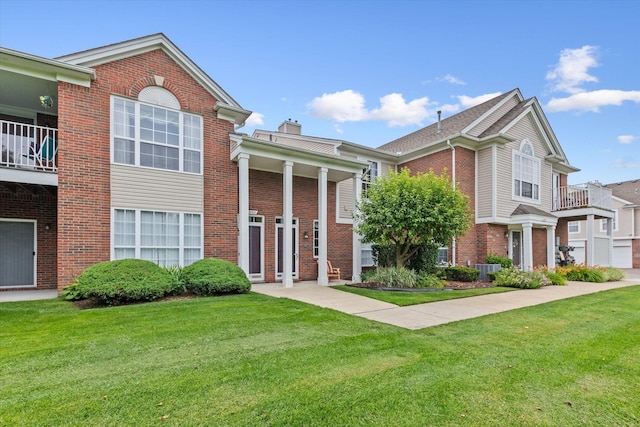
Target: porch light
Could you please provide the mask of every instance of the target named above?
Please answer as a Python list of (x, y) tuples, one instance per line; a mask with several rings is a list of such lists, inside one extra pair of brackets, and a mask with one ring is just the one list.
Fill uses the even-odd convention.
[(44, 95), (39, 97), (41, 105), (45, 108), (49, 108), (53, 107), (53, 99), (51, 96), (47, 95)]
[(307, 231), (304, 231), (303, 236), (304, 239), (308, 239), (309, 237), (309, 235)]

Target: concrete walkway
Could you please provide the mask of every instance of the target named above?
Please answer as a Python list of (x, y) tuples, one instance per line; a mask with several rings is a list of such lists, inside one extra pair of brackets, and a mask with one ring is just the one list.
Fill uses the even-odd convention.
[[(292, 288), (283, 288), (280, 283), (274, 284), (256, 284), (251, 287), (253, 292), (281, 298), (287, 298), (355, 315), (376, 321), (414, 330), (447, 323), (540, 304), (553, 301), (627, 286), (640, 285), (640, 269), (625, 269), (626, 278), (618, 282), (597, 283), (569, 282), (567, 286), (551, 286), (529, 290), (518, 290), (504, 293), (487, 295), (401, 307), (388, 303), (323, 286), (319, 286), (314, 282), (299, 282)], [(28, 290), (24, 291), (0, 291), (0, 302), (20, 301), (57, 298), (57, 290)]]
[(549, 286), (538, 289), (520, 290), (505, 293), (493, 294), (401, 307), (388, 303), (323, 286), (319, 286), (313, 282), (296, 283), (293, 288), (284, 288), (279, 284), (258, 284), (252, 286), (252, 291), (270, 296), (287, 298), (332, 309), (376, 321), (414, 330), (447, 323), (545, 303), (558, 300), (627, 286), (640, 285), (640, 270), (625, 270), (628, 276), (623, 281), (600, 283), (568, 282), (567, 286)]

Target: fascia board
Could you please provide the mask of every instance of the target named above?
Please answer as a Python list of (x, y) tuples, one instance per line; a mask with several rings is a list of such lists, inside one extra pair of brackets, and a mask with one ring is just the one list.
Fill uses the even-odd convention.
[(313, 152), (295, 147), (286, 146), (252, 138), (243, 136), (239, 141), (237, 146), (231, 154), (231, 158), (234, 159), (241, 153), (245, 153), (273, 158), (275, 159), (290, 160), (294, 162), (302, 162), (309, 164), (321, 166), (325, 165), (335, 169), (349, 171), (355, 173), (362, 172), (363, 169), (368, 166), (368, 162), (357, 160), (321, 153)]
[(218, 113), (218, 118), (229, 121), (236, 124), (240, 127), (242, 127), (247, 119), (251, 115), (251, 111), (246, 110), (237, 107), (222, 103), (219, 101), (215, 103), (214, 110)]
[(0, 48), (0, 70), (6, 71), (50, 81), (61, 81), (85, 87), (89, 87), (92, 80), (96, 78), (95, 70), (88, 67), (65, 63), (60, 61), (45, 58), (5, 48)]
[(94, 66), (149, 52), (160, 48), (171, 57), (183, 68), (203, 87), (216, 98), (233, 107), (242, 108), (237, 102), (175, 45), (167, 38), (162, 33), (97, 48), (57, 58), (59, 60), (67, 63), (88, 66)]
[(500, 108), (509, 100), (515, 95), (517, 95), (519, 102), (523, 102), (524, 98), (518, 89), (512, 90), (512, 95), (505, 97), (502, 101), (495, 105), (478, 118), (471, 123), (460, 132), (464, 134), (467, 133), (476, 126), (484, 120), (495, 111)]

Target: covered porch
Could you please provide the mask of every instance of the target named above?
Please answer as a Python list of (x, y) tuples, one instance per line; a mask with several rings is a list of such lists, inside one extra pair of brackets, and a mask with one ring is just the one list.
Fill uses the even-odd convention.
[[(305, 279), (298, 274), (300, 261), (317, 266), (317, 284), (329, 285), (327, 259), (336, 264), (335, 254), (330, 252), (330, 248), (339, 245), (343, 248), (347, 245), (351, 249), (353, 280), (358, 280), (361, 269), (361, 251), (359, 237), (350, 232), (347, 242), (345, 234), (336, 238), (335, 227), (335, 218), (329, 218), (329, 212), (336, 212), (328, 204), (335, 201), (335, 184), (332, 188), (333, 200), (329, 196), (329, 184), (352, 179), (354, 197), (359, 199), (362, 186), (362, 172), (367, 163), (334, 155), (320, 153), (241, 135), (231, 135), (231, 159), (238, 164), (238, 187), (239, 195), (238, 218), (238, 264), (253, 281), (269, 280), (272, 274), (285, 287), (293, 287), (294, 280)], [(275, 246), (272, 263), (266, 263), (260, 251), (265, 252), (264, 243), (260, 249), (253, 242), (262, 235), (271, 233), (271, 226), (262, 226), (254, 221), (268, 221), (275, 216), (275, 235), (271, 241), (262, 237), (262, 242), (268, 242), (266, 252), (271, 250), (268, 246)], [(298, 198), (302, 193), (307, 199), (294, 210), (294, 184), (296, 184)], [(255, 273), (260, 266), (272, 269), (267, 276)], [(313, 230), (307, 223), (300, 225), (297, 219), (305, 214), (305, 221), (313, 220)], [(257, 209), (256, 202), (257, 197), (251, 198), (249, 193), (256, 195), (259, 190), (262, 208)], [(267, 187), (267, 180), (279, 176), (280, 183)], [(256, 182), (259, 173), (263, 173), (262, 191), (256, 188), (261, 186), (261, 182)], [(298, 248), (302, 239), (306, 249), (302, 256)], [(278, 206), (270, 207), (265, 198), (272, 198)], [(333, 238), (340, 242), (329, 241), (329, 228), (335, 232)], [(307, 192), (301, 190), (301, 185), (306, 185)], [(307, 247), (313, 244), (313, 254)], [(270, 195), (261, 194), (265, 191), (271, 191)], [(315, 202), (311, 197), (316, 194)]]

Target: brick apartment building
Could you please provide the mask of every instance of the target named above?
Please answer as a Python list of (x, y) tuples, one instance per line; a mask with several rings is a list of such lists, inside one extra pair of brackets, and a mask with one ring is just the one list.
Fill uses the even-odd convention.
[[(414, 172), (447, 169), (457, 187), (470, 196), (476, 223), (467, 235), (442, 248), (442, 256), (454, 264), (473, 265), (485, 262), (488, 252), (508, 256), (525, 269), (535, 265), (555, 265), (558, 245), (567, 243), (567, 221), (612, 218), (610, 190), (593, 185), (567, 186), (567, 174), (578, 170), (570, 165), (536, 98), (524, 99), (518, 88), (375, 149), (345, 141), (302, 135), (300, 123), (286, 119), (277, 131), (257, 130), (250, 136), (240, 131), (251, 112), (243, 108), (162, 33), (52, 59), (0, 47), (0, 124), (2, 128), (2, 153), (0, 159), (0, 289), (33, 288), (63, 288), (87, 267), (101, 261), (134, 257), (148, 259), (163, 265), (185, 265), (204, 257), (218, 257), (238, 263), (254, 282), (280, 282), (289, 287), (297, 280), (314, 280), (327, 285), (327, 259), (342, 270), (342, 278), (358, 280), (362, 267), (372, 264), (370, 247), (352, 233), (352, 211), (366, 181), (406, 166)], [(602, 258), (611, 257), (610, 243), (592, 243)]]

